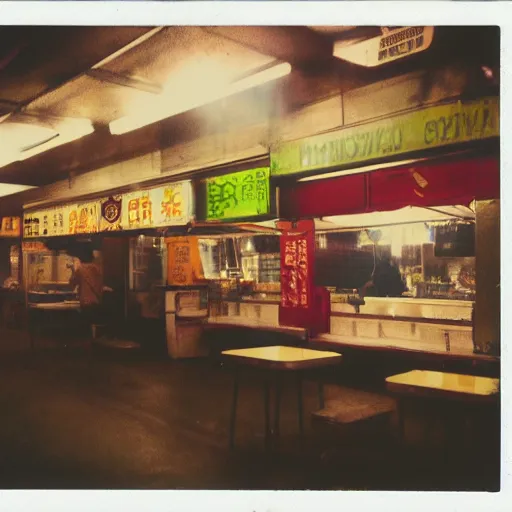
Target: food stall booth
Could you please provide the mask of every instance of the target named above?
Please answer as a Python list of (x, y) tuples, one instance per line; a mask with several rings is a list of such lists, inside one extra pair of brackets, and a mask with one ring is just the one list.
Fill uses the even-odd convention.
[[(378, 348), (473, 357), (484, 354), (494, 357), (499, 354), (499, 339), (483, 340), (475, 336), (474, 319), (483, 301), (476, 301), (478, 255), (487, 250), (487, 242), (499, 247), (499, 240), (486, 239), (486, 233), (478, 229), (482, 209), (499, 202), (499, 153), (497, 143), (499, 135), (499, 104), (496, 97), (464, 102), (458, 101), (423, 108), (387, 119), (346, 128), (305, 139), (281, 144), (271, 155), (273, 174), (280, 179), (280, 216), (289, 219), (318, 219), (338, 226), (323, 233), (318, 229), (316, 238), (317, 284), (331, 288), (331, 331), (312, 340), (342, 347)], [(399, 277), (402, 287), (401, 293), (379, 293), (372, 281), (377, 267), (385, 260)], [(497, 284), (479, 283), (496, 289)], [(499, 268), (499, 248), (495, 261)]]
[(24, 276), (28, 312), (79, 310), (76, 292), (69, 284), (72, 270), (84, 246), (93, 250), (97, 263), (102, 267), (105, 290), (103, 294), (104, 325), (99, 325), (97, 334), (118, 338), (137, 337), (150, 344), (165, 343), (165, 325), (164, 304), (167, 266), (166, 257), (165, 234), (175, 229), (182, 230), (192, 217), (193, 195), (191, 181), (182, 181), (125, 192), (115, 191), (98, 199), (88, 198), (78, 202), (35, 209), (27, 209), (24, 216)]
[[(499, 339), (484, 339), (477, 333), (481, 323), (474, 321), (483, 308), (482, 291), (476, 299), (478, 286), (496, 290), (495, 276), (479, 282), (476, 276), (490, 271), (478, 263), (491, 253), (487, 247), (499, 247), (499, 239), (489, 238), (492, 229), (483, 228), (485, 219), (499, 224), (498, 98), (486, 98), (464, 102), (457, 101), (427, 107), (379, 121), (341, 129), (305, 139), (282, 143), (271, 151), (271, 178), (273, 187), (278, 186), (279, 208), (276, 219), (257, 223), (267, 234), (238, 235), (235, 246), (240, 269), (239, 282), (232, 280), (232, 287), (239, 287), (224, 295), (208, 322), (257, 328), (292, 329), (302, 328), (309, 342), (343, 350), (350, 347), (463, 358), (495, 359), (499, 352)], [(282, 313), (289, 301), (290, 283), (301, 286), (295, 275), (292, 281), (286, 264), (287, 246), (283, 220), (292, 227), (309, 220), (311, 225), (302, 232), (314, 234), (314, 251), (309, 255), (313, 289), (327, 289), (330, 293), (329, 308), (319, 299), (314, 307), (330, 311), (328, 325), (301, 324)], [(401, 281), (401, 293), (379, 293), (373, 281), (376, 268), (386, 260)], [(488, 208), (498, 204), (498, 217), (489, 215)], [(272, 271), (262, 273), (262, 262), (270, 263)], [(494, 264), (499, 269), (499, 250)], [(442, 119), (452, 119), (449, 127)]]
[(21, 247), (21, 230), (20, 226), (21, 220), (19, 217), (4, 217), (0, 219), (0, 326), (11, 327), (19, 327), (22, 323), (24, 299), (20, 284), (21, 272), (21, 263), (20, 259)]

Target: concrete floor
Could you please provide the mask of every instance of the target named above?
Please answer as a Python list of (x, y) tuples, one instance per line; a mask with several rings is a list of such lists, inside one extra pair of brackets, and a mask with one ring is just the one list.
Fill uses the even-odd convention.
[[(468, 455), (472, 463), (461, 464), (457, 456), (450, 460), (442, 449), (433, 449), (422, 441), (420, 420), (411, 419), (409, 444), (401, 448), (378, 426), (344, 433), (326, 433), (312, 429), (309, 413), (317, 409), (316, 387), (312, 381), (305, 384), (305, 437), (298, 436), (295, 391), (291, 383), (284, 390), (279, 451), (268, 454), (263, 447), (263, 397), (258, 382), (250, 379), (241, 386), (236, 449), (230, 452), (227, 445), (232, 378), (227, 370), (209, 360), (170, 361), (152, 356), (131, 356), (96, 354), (90, 359), (82, 346), (58, 348), (49, 344), (31, 353), (20, 338), (17, 343), (2, 332), (0, 345), (10, 349), (0, 350), (0, 452), (0, 488), (89, 489), (380, 489), (498, 490), (499, 463), (486, 447), (487, 439), (473, 440)], [(326, 387), (327, 399), (340, 398), (354, 404), (369, 398), (393, 402), (382, 389), (362, 390), (340, 379)]]

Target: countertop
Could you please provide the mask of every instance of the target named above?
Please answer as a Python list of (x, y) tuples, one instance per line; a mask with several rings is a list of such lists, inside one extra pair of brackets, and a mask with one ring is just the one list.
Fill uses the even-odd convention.
[(306, 339), (306, 330), (303, 328), (288, 326), (284, 326), (276, 325), (271, 323), (249, 318), (236, 316), (218, 316), (208, 318), (208, 325), (212, 326), (227, 327), (231, 326), (238, 327), (244, 327), (261, 330), (279, 332), (296, 335)]

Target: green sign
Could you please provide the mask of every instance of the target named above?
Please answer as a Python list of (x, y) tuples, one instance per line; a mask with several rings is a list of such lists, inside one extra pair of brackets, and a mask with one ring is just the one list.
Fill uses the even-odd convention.
[(270, 168), (257, 168), (207, 179), (207, 220), (226, 220), (260, 216), (270, 214)]
[(499, 100), (496, 96), (469, 102), (459, 102), (429, 107), (378, 121), (346, 128), (305, 139), (284, 143), (271, 152), (271, 175), (289, 175), (319, 169), (343, 166), (416, 151), (485, 139), (499, 136)]

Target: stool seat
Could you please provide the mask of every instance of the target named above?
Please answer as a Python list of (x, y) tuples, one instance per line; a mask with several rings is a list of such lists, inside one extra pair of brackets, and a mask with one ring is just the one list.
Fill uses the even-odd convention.
[(312, 413), (312, 417), (314, 421), (337, 425), (346, 425), (368, 420), (379, 416), (388, 415), (393, 412), (394, 407), (388, 404), (366, 404), (348, 405), (341, 401), (334, 401), (328, 403), (327, 407)]
[(140, 349), (140, 344), (133, 341), (125, 340), (99, 339), (95, 339), (94, 342), (95, 345), (104, 348), (112, 349), (129, 350), (135, 350)]

